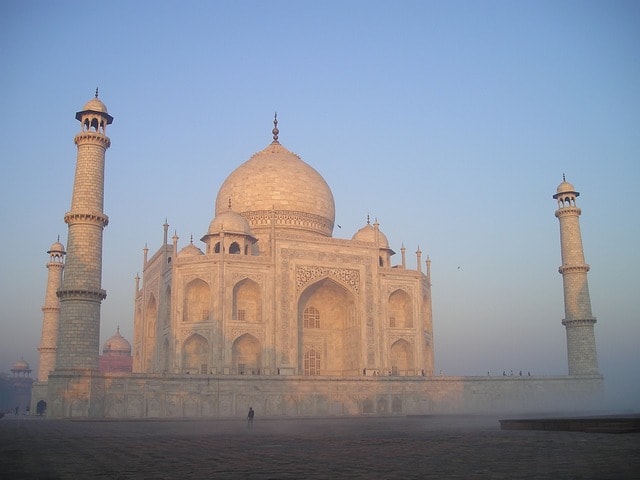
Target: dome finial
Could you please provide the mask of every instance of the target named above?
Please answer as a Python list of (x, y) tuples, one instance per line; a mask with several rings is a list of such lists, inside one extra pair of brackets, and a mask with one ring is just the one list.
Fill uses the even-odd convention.
[(95, 93), (95, 97), (97, 100), (99, 92), (98, 87), (96, 87)]
[(228, 202), (228, 207), (230, 211), (232, 207), (231, 197), (229, 197)]
[(566, 181), (565, 174), (563, 171), (563, 182), (565, 182)]
[(277, 127), (278, 123), (277, 116), (277, 112), (275, 112), (274, 115), (274, 122), (273, 120), (274, 127), (272, 131), (273, 137), (273, 143), (279, 143), (278, 141), (278, 137), (279, 131)]
[(367, 225), (370, 225), (370, 216), (371, 215), (367, 214)]

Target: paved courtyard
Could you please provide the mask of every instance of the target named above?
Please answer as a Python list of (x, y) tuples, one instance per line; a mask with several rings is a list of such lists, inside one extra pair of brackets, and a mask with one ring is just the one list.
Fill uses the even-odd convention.
[(337, 479), (341, 478), (386, 479), (430, 478), (445, 479), (640, 479), (640, 434), (607, 434), (597, 433), (500, 430), (497, 418), (452, 416), (377, 418), (281, 419), (261, 419), (258, 415), (251, 430), (243, 420), (194, 419), (190, 420), (101, 421), (46, 420), (42, 418), (10, 416), (0, 420), (0, 478), (15, 479), (283, 479)]

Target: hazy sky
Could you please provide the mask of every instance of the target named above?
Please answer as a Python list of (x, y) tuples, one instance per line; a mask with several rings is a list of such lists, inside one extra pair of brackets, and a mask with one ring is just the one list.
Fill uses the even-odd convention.
[(145, 242), (152, 253), (161, 245), (165, 218), (180, 238), (180, 248), (207, 232), (218, 188), (234, 168), (270, 143), (273, 113), (278, 111), (280, 142), (318, 170), (331, 186), (336, 202), (336, 237), (350, 238), (371, 217), (377, 219), (395, 251), (406, 245), (409, 266), (414, 269), (417, 246), (432, 259), (436, 370), (453, 375), (483, 375), (522, 370), (538, 374), (567, 374), (558, 223), (552, 196), (564, 173), (580, 193), (581, 223), (591, 294), (600, 366), (611, 398), (619, 404), (640, 406), (640, 197), (640, 3), (633, 1), (403, 1), (223, 1), (1, 2), (0, 7), (0, 143), (3, 167), (0, 182), (3, 265), (0, 280), (0, 372), (24, 356), (36, 375), (49, 247), (59, 236), (66, 246), (65, 212), (69, 211), (76, 153), (73, 137), (81, 129), (74, 116), (93, 95), (96, 85), (114, 120), (107, 132), (112, 141), (106, 160), (105, 213), (111, 218), (104, 239), (102, 343), (119, 328), (132, 342), (134, 277), (141, 269)]

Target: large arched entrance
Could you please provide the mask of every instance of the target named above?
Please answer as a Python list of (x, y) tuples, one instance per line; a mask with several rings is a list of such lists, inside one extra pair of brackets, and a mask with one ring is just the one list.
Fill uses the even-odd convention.
[(303, 375), (319, 375), (352, 376), (358, 375), (363, 367), (361, 347), (361, 330), (354, 297), (346, 288), (330, 278), (325, 278), (307, 287), (302, 293), (298, 302), (298, 357), (299, 373)]

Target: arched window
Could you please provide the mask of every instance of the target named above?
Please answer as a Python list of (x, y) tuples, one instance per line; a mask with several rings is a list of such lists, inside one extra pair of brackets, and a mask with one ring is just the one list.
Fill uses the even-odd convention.
[(229, 249), (229, 253), (232, 254), (240, 254), (241, 252), (241, 250), (239, 245), (237, 242), (233, 242), (230, 246)]
[(303, 322), (304, 328), (320, 328), (320, 314), (318, 310), (313, 306), (309, 306), (304, 310), (303, 315)]
[(305, 352), (304, 357), (304, 375), (311, 376), (320, 375), (321, 361), (321, 357), (319, 352), (314, 349), (310, 349)]
[(214, 247), (214, 253), (220, 253), (220, 242), (217, 242)]

